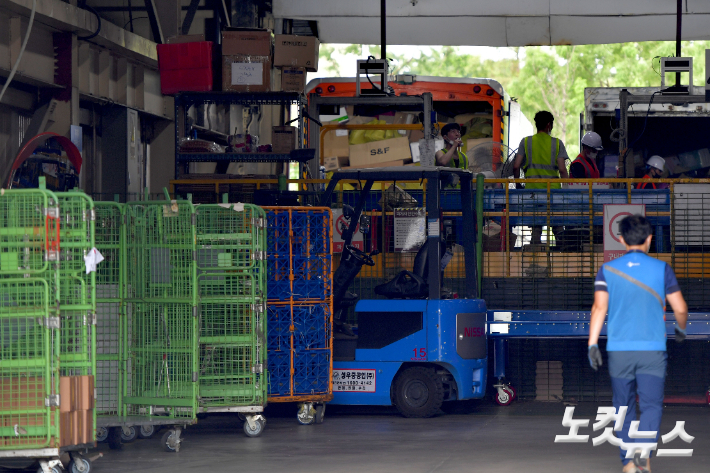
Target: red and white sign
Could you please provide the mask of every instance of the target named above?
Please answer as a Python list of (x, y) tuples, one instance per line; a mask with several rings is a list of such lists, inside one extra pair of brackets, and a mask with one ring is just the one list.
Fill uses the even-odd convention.
[[(333, 251), (336, 253), (342, 253), (344, 245), (343, 237), (342, 237), (344, 230), (348, 224), (347, 220), (343, 217), (343, 213), (342, 209), (332, 209), (333, 219), (332, 218), (333, 225)], [(364, 235), (359, 232), (359, 224), (352, 236), (352, 246), (364, 252)]]
[(376, 392), (376, 369), (333, 369), (333, 392), (351, 392), (372, 393)]
[(636, 215), (645, 216), (645, 204), (604, 204), (604, 232), (603, 236), (604, 246), (604, 262), (608, 262), (620, 257), (626, 253), (626, 248), (620, 239), (619, 223), (626, 217), (632, 215)]

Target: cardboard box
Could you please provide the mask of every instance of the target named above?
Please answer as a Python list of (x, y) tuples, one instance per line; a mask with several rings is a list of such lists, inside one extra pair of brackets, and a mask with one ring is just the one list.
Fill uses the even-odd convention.
[(271, 90), (271, 60), (270, 56), (241, 55), (222, 55), (222, 90), (226, 91), (245, 92), (267, 92)]
[(275, 35), (274, 42), (274, 66), (279, 66), (302, 67), (311, 72), (316, 72), (318, 69), (319, 47), (319, 40), (314, 36)]
[(78, 412), (64, 412), (60, 414), (60, 446), (78, 445), (78, 434), (75, 439), (74, 435), (76, 431), (76, 425), (78, 421)]
[(272, 130), (272, 149), (274, 153), (283, 154), (287, 154), (296, 148), (296, 146), (298, 131), (296, 127), (288, 126), (274, 126)]
[(74, 410), (73, 395), (73, 385), (72, 387), (73, 377), (64, 376), (60, 378), (60, 413), (70, 412)]
[(355, 166), (351, 166), (342, 169), (359, 169), (370, 168), (393, 167), (400, 167), (405, 165), (406, 160), (392, 160), (394, 161), (380, 162), (376, 163), (359, 165)]
[(180, 35), (171, 37), (167, 40), (167, 44), (176, 44), (196, 42), (201, 42), (205, 41), (205, 34), (195, 34), (193, 35)]
[(350, 151), (349, 138), (347, 130), (334, 130), (325, 134), (324, 139), (324, 146), (322, 151), (321, 149), (321, 156), (332, 157), (332, 156), (343, 157), (349, 157)]
[(291, 67), (282, 68), (281, 75), (281, 90), (288, 92), (295, 92), (304, 93), (306, 82), (306, 72), (305, 68)]
[(90, 410), (94, 408), (94, 377), (89, 375), (79, 376), (79, 387), (80, 391), (78, 396), (78, 403), (77, 410)]
[[(388, 124), (414, 124), (416, 114), (407, 112), (397, 112), (393, 114), (383, 115), (379, 115), (377, 119), (384, 120)], [(405, 136), (409, 137), (412, 131), (413, 130), (397, 130), (397, 134), (400, 136)], [(423, 139), (423, 131), (421, 136)]]
[(79, 416), (79, 440), (81, 444), (91, 443), (95, 443), (94, 427), (93, 422), (93, 410), (84, 410), (78, 412)]
[(346, 156), (333, 156), (331, 157), (326, 157), (324, 160), (324, 166), (327, 171), (331, 171), (339, 169), (345, 167), (349, 167), (349, 158)]
[(222, 31), (222, 56), (232, 56), (236, 55), (245, 56), (266, 56), (270, 58), (272, 53), (271, 33), (269, 30), (257, 29), (244, 29), (244, 30)]
[(240, 92), (266, 92), (270, 91), (272, 52), (271, 34), (270, 30), (248, 29), (242, 30), (222, 31), (222, 90)]
[(350, 145), (350, 163), (351, 167), (370, 167), (374, 164), (388, 162), (398, 160), (406, 161), (411, 159), (409, 140), (405, 137), (384, 140), (354, 145)]
[(424, 139), (424, 134), (423, 130), (412, 130), (409, 135), (409, 141), (412, 143), (418, 143), (420, 139)]

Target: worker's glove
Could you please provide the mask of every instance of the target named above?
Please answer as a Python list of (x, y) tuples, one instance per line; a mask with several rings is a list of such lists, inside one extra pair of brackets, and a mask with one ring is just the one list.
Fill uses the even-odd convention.
[(679, 326), (675, 326), (675, 339), (676, 343), (681, 343), (686, 339), (687, 335), (686, 330), (682, 329)]
[(588, 347), (588, 356), (591, 368), (596, 371), (597, 371), (599, 367), (603, 365), (601, 353), (597, 344), (595, 344)]

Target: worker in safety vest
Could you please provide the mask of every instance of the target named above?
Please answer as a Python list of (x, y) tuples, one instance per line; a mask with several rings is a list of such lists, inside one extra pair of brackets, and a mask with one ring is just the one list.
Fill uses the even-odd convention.
[(435, 156), (437, 165), (462, 169), (468, 169), (468, 159), (465, 153), (461, 152), (461, 148), (463, 143), (461, 139), (461, 126), (457, 123), (449, 123), (444, 126), (441, 131), (441, 135), (444, 140), (445, 144), (443, 149), (436, 152)]
[(599, 151), (603, 150), (601, 137), (596, 132), (588, 132), (583, 137), (581, 141), (582, 149), (579, 155), (572, 163), (570, 167), (570, 177), (580, 179), (597, 179), (601, 177), (596, 162), (596, 158)]
[[(643, 179), (654, 179), (661, 178), (665, 167), (665, 160), (659, 156), (655, 155), (650, 158), (646, 164), (647, 170), (646, 174), (643, 177)], [(659, 183), (646, 182), (637, 184), (637, 189), (665, 189), (670, 186), (666, 183)]]
[[(549, 111), (539, 111), (534, 118), (537, 129), (537, 134), (523, 138), (520, 143), (514, 164), (514, 176), (519, 179), (521, 167), (524, 171), (526, 180), (568, 178), (568, 174), (565, 163), (568, 157), (564, 144), (561, 140), (550, 136), (554, 122), (554, 116)], [(547, 183), (526, 182), (526, 189), (547, 189)], [(562, 188), (558, 182), (550, 187), (556, 189)]]
[[(520, 169), (524, 169), (526, 182), (526, 189), (547, 189), (547, 183), (534, 182), (535, 179), (557, 179), (561, 177), (565, 179), (569, 178), (565, 162), (569, 158), (563, 142), (559, 139), (550, 136), (554, 122), (554, 116), (549, 111), (539, 111), (534, 118), (537, 130), (537, 134), (523, 138), (519, 145), (514, 164), (514, 178), (520, 178)], [(532, 226), (531, 244), (541, 244), (542, 226)], [(553, 232), (558, 235), (564, 227), (552, 227)], [(561, 184), (552, 182), (551, 189), (561, 189)]]

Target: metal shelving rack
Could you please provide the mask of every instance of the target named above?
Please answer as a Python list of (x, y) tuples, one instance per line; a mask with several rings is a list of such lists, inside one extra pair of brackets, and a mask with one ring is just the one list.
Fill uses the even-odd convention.
[[(301, 112), (306, 96), (297, 92), (275, 92), (253, 93), (219, 92), (185, 92), (175, 95), (175, 129), (176, 163), (175, 168), (176, 178), (179, 178), (181, 165), (185, 171), (190, 162), (209, 162), (224, 161), (247, 162), (307, 162), (315, 156), (315, 150), (301, 148), (304, 142), (304, 118)], [(232, 105), (297, 105), (300, 114), (293, 123), (297, 123), (298, 133), (298, 148), (287, 154), (270, 153), (179, 153), (179, 146), (180, 140), (188, 136), (187, 121), (187, 115), (190, 107), (203, 104)], [(285, 112), (281, 110), (282, 118)]]

